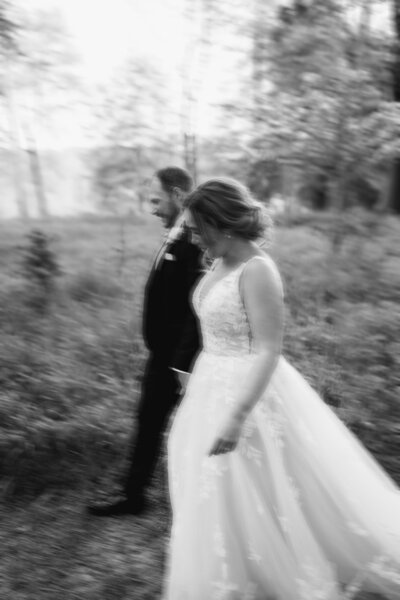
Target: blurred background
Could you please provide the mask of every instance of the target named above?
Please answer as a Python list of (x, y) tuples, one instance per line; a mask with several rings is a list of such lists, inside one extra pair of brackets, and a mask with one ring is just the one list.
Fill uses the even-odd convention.
[(399, 212), (398, 156), (399, 152), (399, 9), (397, 1), (329, 0), (321, 6), (312, 1), (170, 0), (104, 0), (100, 2), (73, 0), (0, 0), (1, 101), (0, 112), (1, 174), (1, 217), (29, 217), (109, 210), (138, 212), (142, 207), (143, 186), (157, 164), (183, 163), (197, 178), (227, 172), (247, 181), (262, 200), (277, 199), (277, 203), (298, 202), (313, 209), (344, 208), (353, 205)]
[[(400, 485), (400, 0), (389, 0), (49, 0), (0, 0), (0, 539), (0, 597), (12, 600), (159, 599), (170, 518), (163, 455), (152, 490), (152, 510), (143, 520), (93, 522), (84, 515), (87, 501), (111, 490), (122, 474), (146, 355), (141, 336), (142, 290), (162, 233), (161, 224), (146, 210), (147, 185), (155, 168), (173, 164), (186, 167), (198, 182), (213, 175), (231, 175), (245, 182), (274, 215), (275, 229), (270, 251), (283, 275), (286, 299), (285, 354)], [(357, 600), (373, 598), (359, 593)]]

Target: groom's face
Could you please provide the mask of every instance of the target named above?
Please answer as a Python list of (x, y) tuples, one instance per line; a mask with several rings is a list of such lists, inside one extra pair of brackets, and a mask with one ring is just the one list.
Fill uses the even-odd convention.
[(162, 187), (160, 180), (156, 177), (154, 177), (151, 183), (149, 193), (149, 199), (152, 214), (160, 218), (163, 223), (164, 227), (168, 229), (172, 227), (179, 213), (179, 206), (177, 200), (177, 195), (174, 191), (168, 192)]

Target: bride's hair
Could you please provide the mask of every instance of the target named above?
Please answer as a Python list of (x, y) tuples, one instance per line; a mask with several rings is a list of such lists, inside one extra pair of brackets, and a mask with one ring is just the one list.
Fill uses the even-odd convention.
[(272, 221), (265, 207), (259, 202), (255, 200), (248, 189), (236, 180), (227, 178), (211, 179), (200, 185), (186, 198), (184, 205), (191, 213), (201, 232), (205, 223), (219, 230), (225, 231), (248, 240), (255, 240), (261, 238), (269, 238), (269, 234), (272, 227)]

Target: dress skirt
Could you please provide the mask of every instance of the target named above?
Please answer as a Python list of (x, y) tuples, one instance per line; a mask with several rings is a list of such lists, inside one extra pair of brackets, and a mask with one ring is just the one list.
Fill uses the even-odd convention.
[(266, 391), (246, 419), (237, 449), (229, 453), (210, 457), (208, 453), (220, 424), (228, 414), (246, 383), (255, 355), (224, 356), (203, 351), (196, 362), (186, 393), (173, 421), (168, 444), (169, 479), (173, 518), (164, 595), (165, 600), (340, 600), (353, 598), (359, 589), (380, 592), (392, 600), (400, 599), (400, 494), (395, 484), (358, 440), (294, 368), (281, 356)]

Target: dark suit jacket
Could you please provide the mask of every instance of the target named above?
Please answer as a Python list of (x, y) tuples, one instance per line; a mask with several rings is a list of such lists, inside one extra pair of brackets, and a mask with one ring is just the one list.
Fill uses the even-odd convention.
[(193, 360), (199, 349), (200, 342), (198, 322), (191, 305), (191, 293), (195, 283), (202, 272), (201, 255), (199, 248), (190, 242), (187, 230), (183, 227), (178, 238), (167, 244), (164, 254), (156, 268), (154, 263), (145, 288), (143, 323), (143, 334), (145, 342), (152, 355), (152, 359), (162, 365), (175, 368), (184, 371), (190, 371)]

